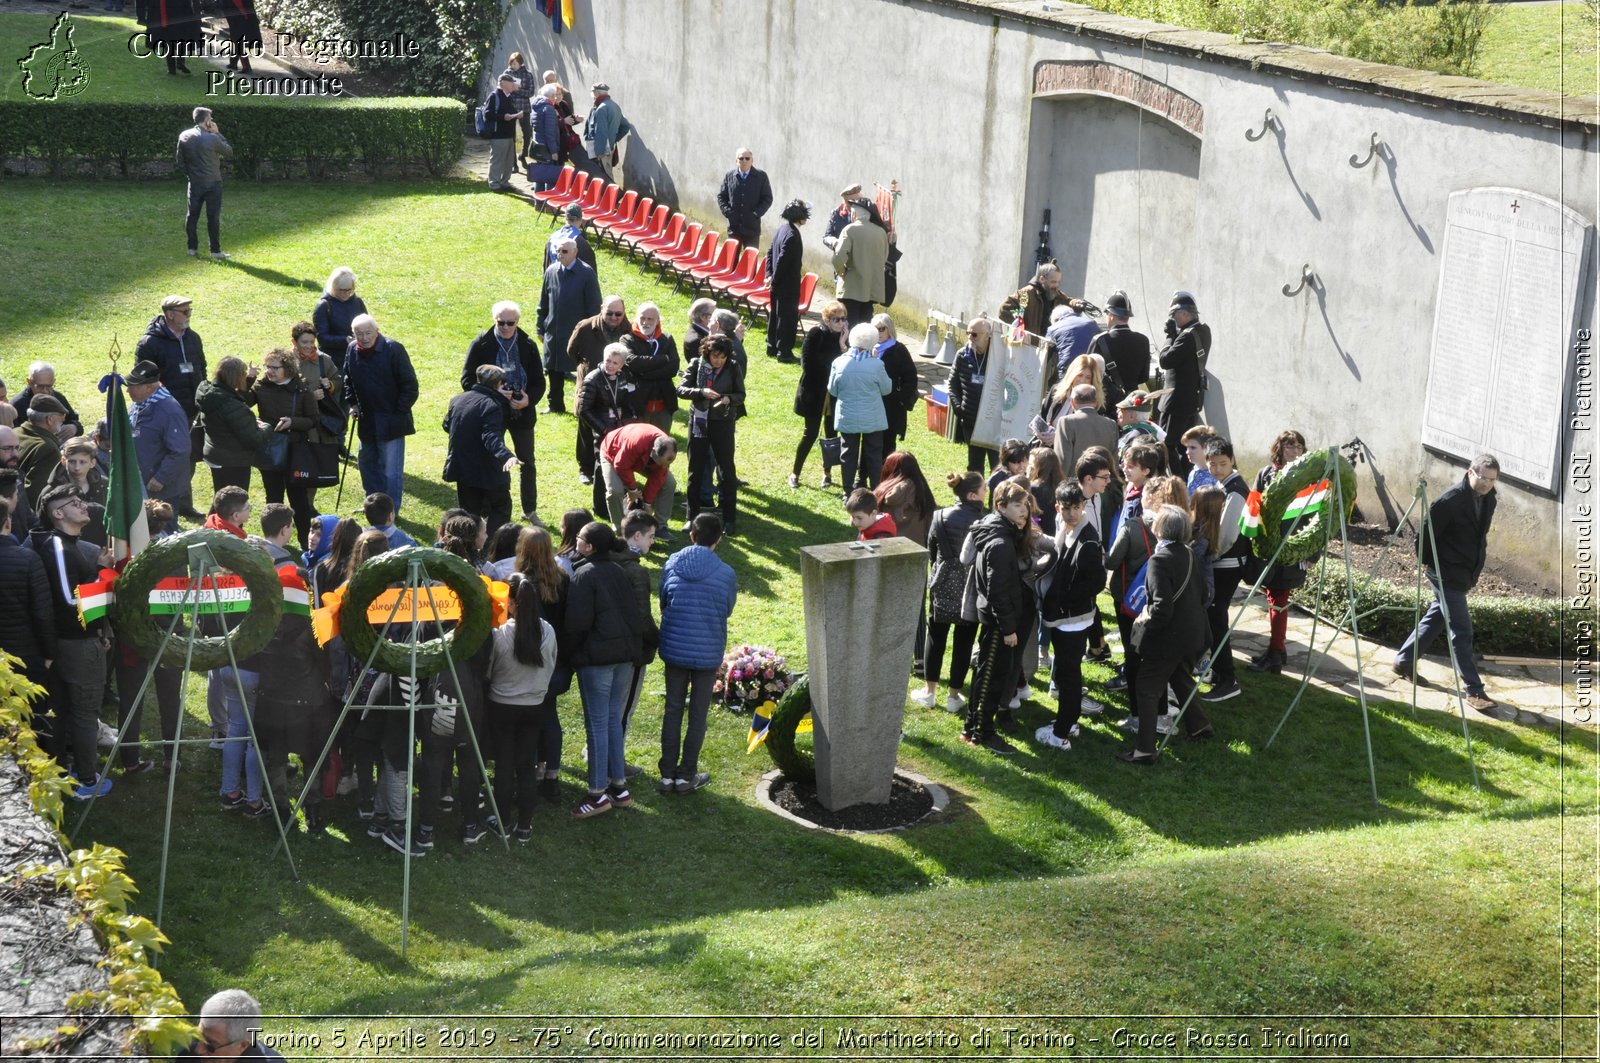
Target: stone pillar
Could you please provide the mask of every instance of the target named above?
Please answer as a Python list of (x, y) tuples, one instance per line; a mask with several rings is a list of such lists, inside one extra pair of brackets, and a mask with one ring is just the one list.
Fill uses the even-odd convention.
[(885, 804), (889, 799), (907, 693), (920, 600), (925, 590), (927, 551), (903, 536), (869, 543), (840, 543), (803, 548), (801, 561), (806, 627), (808, 668), (814, 723), (814, 745), (819, 799), (830, 811), (865, 803)]

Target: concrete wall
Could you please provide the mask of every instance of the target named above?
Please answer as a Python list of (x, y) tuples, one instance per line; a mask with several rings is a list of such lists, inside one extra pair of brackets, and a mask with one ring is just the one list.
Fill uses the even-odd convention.
[[(1142, 328), (1158, 337), (1168, 294), (1178, 286), (1194, 291), (1215, 335), (1208, 417), (1233, 437), (1245, 468), (1254, 469), (1278, 430), (1295, 425), (1317, 445), (1364, 439), (1377, 472), (1403, 505), (1420, 473), (1436, 493), (1461, 470), (1421, 449), (1420, 416), (1447, 196), (1455, 189), (1498, 184), (1563, 200), (1593, 222), (1596, 214), (1596, 104), (1361, 63), (1291, 46), (1253, 44), (1033, 0), (593, 0), (580, 6), (581, 25), (556, 38), (528, 3), (514, 6), (490, 67), (520, 48), (585, 98), (588, 84), (603, 78), (636, 128), (625, 155), (626, 180), (702, 220), (718, 220), (713, 193), (739, 146), (750, 145), (781, 202), (798, 195), (826, 211), (844, 183), (900, 180), (900, 293), (911, 309), (992, 310), (1031, 264), (1043, 206), (1054, 210), (1053, 248), (1073, 286), (1099, 302), (1113, 286), (1130, 292)], [(1512, 567), (1555, 577), (1563, 550), (1559, 500), (1508, 484), (1503, 490), (1494, 554)], [(1357, 170), (1346, 162), (1377, 132), (1390, 147), (1388, 156)], [(1292, 299), (1280, 293), (1306, 262), (1322, 284)], [(1361, 473), (1363, 510), (1382, 512), (1372, 475)], [(1279, 123), (1256, 142), (1245, 139), (1271, 107)], [(807, 240), (823, 277), (819, 224), (812, 222)], [(1592, 298), (1580, 318), (1594, 327)]]

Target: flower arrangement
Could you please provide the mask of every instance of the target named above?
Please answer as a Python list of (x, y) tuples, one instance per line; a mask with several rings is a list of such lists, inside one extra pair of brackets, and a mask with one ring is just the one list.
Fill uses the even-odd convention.
[(784, 657), (771, 648), (747, 645), (741, 645), (726, 654), (719, 668), (713, 690), (731, 711), (742, 712), (765, 701), (778, 699), (790, 687), (791, 679)]

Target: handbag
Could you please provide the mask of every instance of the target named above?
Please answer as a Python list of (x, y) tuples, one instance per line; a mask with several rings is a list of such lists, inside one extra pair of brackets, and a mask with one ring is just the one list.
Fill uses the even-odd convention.
[(1148, 564), (1148, 556), (1151, 551), (1148, 532), (1145, 528), (1142, 520), (1138, 520), (1138, 526), (1145, 543), (1147, 558), (1130, 580), (1126, 575), (1126, 565), (1123, 566), (1124, 592), (1118, 606), (1124, 616), (1134, 617), (1140, 614), (1147, 604), (1147, 589), (1145, 583)]
[(935, 564), (929, 591), (929, 620), (941, 623), (953, 623), (959, 621), (968, 570), (957, 562), (942, 559)]
[(264, 471), (282, 471), (288, 463), (289, 455), (289, 442), (288, 433), (284, 432), (271, 431), (261, 444), (258, 453), (258, 465)]
[(315, 489), (332, 486), (339, 482), (338, 445), (301, 440), (288, 447), (287, 469), (289, 482), (293, 485)]
[[(1133, 622), (1131, 634), (1131, 641), (1136, 652), (1143, 652), (1142, 647), (1146, 637), (1151, 616), (1147, 611), (1142, 611)], [(1185, 549), (1184, 552), (1188, 559), (1189, 565), (1184, 578), (1174, 598), (1175, 601), (1181, 599), (1193, 574), (1195, 563), (1192, 551)], [(1142, 588), (1144, 570), (1142, 567), (1139, 574)]]
[(842, 436), (823, 437), (818, 441), (822, 452), (824, 468), (828, 468), (842, 464)]

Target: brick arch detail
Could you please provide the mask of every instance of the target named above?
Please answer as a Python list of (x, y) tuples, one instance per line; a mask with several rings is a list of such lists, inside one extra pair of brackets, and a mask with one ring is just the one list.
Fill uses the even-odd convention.
[(1033, 81), (1033, 95), (1038, 96), (1068, 95), (1080, 93), (1107, 96), (1124, 100), (1163, 117), (1197, 136), (1203, 136), (1204, 110), (1199, 102), (1167, 85), (1124, 67), (1097, 60), (1046, 60), (1036, 64)]

